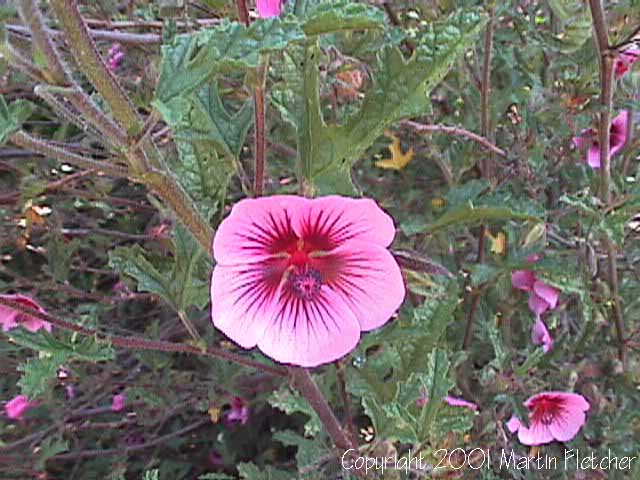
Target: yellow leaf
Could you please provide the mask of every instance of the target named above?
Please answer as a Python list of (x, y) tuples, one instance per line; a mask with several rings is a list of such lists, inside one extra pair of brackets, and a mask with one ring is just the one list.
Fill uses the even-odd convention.
[(487, 230), (487, 237), (489, 237), (491, 244), (490, 251), (498, 255), (503, 255), (506, 253), (507, 243), (507, 238), (504, 232), (499, 232), (494, 236)]
[(221, 412), (220, 408), (214, 407), (212, 407), (208, 409), (208, 413), (211, 419), (211, 420), (214, 424), (218, 422), (220, 418), (220, 414)]
[(413, 147), (404, 153), (402, 151), (400, 139), (396, 136), (389, 132), (385, 132), (386, 136), (392, 139), (392, 141), (388, 147), (392, 157), (376, 161), (375, 166), (386, 169), (402, 170), (408, 165), (413, 158), (415, 153)]

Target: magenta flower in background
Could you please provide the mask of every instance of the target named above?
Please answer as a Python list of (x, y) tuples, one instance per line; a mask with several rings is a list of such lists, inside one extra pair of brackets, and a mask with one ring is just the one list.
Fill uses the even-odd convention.
[(283, 0), (256, 0), (256, 5), (258, 13), (261, 18), (268, 18), (275, 17), (281, 15), (282, 9)]
[[(549, 309), (554, 309), (557, 307), (560, 291), (544, 282), (538, 279), (536, 273), (530, 270), (517, 270), (512, 273), (512, 285), (513, 287), (530, 293), (528, 304), (530, 308), (538, 317)], [(534, 262), (538, 260), (540, 256), (534, 255), (526, 259), (530, 262)]]
[(555, 441), (564, 442), (572, 440), (582, 428), (586, 420), (586, 412), (591, 407), (582, 395), (562, 392), (544, 392), (533, 396), (524, 402), (529, 411), (529, 427), (525, 426), (516, 416), (512, 417), (506, 425), (511, 433), (517, 432), (519, 441), (525, 445), (541, 445)]
[(5, 411), (8, 418), (14, 420), (21, 420), (28, 410), (34, 406), (35, 406), (35, 402), (29, 401), (28, 397), (24, 395), (19, 395), (6, 403), (5, 407)]
[(640, 48), (636, 47), (632, 47), (620, 53), (616, 59), (614, 66), (614, 69), (616, 77), (621, 77), (627, 74), (631, 70), (633, 66), (640, 58)]
[(126, 403), (127, 397), (126, 393), (122, 393), (113, 396), (111, 410), (115, 412), (119, 412), (123, 410), (124, 410)]
[[(472, 402), (466, 400), (462, 398), (450, 396), (445, 396), (444, 400), (449, 406), (467, 408), (476, 411), (479, 409), (478, 405)], [(428, 402), (428, 398), (425, 394), (416, 400), (416, 405), (419, 407), (423, 407)]]
[(120, 43), (114, 43), (108, 52), (107, 57), (107, 66), (110, 71), (114, 73), (118, 70), (122, 63), (126, 55)]
[(229, 424), (236, 424), (245, 425), (249, 419), (250, 414), (250, 410), (248, 404), (242, 398), (238, 397), (233, 397), (230, 410), (225, 414), (225, 421)]
[[(613, 119), (610, 128), (610, 157), (612, 157), (620, 152), (625, 146), (629, 138), (630, 122), (629, 110), (624, 110)], [(587, 148), (587, 163), (593, 168), (598, 170), (601, 166), (600, 149), (598, 139), (598, 134), (595, 129), (590, 128), (584, 130), (578, 135), (573, 138), (573, 144), (576, 148), (581, 149)]]
[(312, 199), (296, 196), (273, 196), (239, 201), (218, 228), (213, 243), (213, 252), (217, 264), (211, 277), (212, 317), (215, 326), (244, 348), (258, 347), (263, 353), (279, 362), (310, 367), (333, 361), (352, 351), (358, 343), (361, 331), (373, 330), (387, 323), (404, 299), (405, 289), (399, 266), (387, 248), (396, 236), (393, 220), (372, 200), (334, 196)]
[[(0, 304), (0, 323), (4, 332), (8, 331), (18, 326), (22, 326), (31, 332), (36, 332), (42, 328), (50, 332), (53, 326), (50, 323), (37, 318), (12, 309)], [(0, 296), (3, 299), (12, 301), (36, 310), (42, 313), (47, 313), (36, 301), (29, 297), (21, 294), (6, 294)]]
[(548, 353), (549, 351), (553, 349), (554, 344), (554, 340), (551, 335), (546, 325), (543, 320), (538, 316), (532, 328), (531, 336), (532, 342), (536, 345), (542, 345), (544, 353)]

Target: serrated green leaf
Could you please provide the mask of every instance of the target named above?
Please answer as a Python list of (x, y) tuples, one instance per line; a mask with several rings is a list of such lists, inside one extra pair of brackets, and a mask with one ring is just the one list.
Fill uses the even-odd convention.
[(22, 125), (32, 114), (34, 107), (32, 103), (22, 99), (11, 102), (8, 106), (3, 97), (0, 94), (0, 146), (6, 143), (11, 135), (20, 129)]
[(47, 258), (50, 270), (56, 280), (62, 283), (68, 279), (72, 258), (81, 244), (77, 239), (70, 242), (65, 242), (61, 234), (53, 233), (50, 237), (47, 243)]
[(297, 447), (296, 459), (298, 470), (303, 469), (319, 462), (325, 456), (331, 452), (325, 444), (318, 439), (318, 437), (311, 439), (303, 437), (296, 433), (290, 430), (276, 432), (273, 436), (273, 439), (282, 443), (286, 446), (293, 446)]
[(262, 54), (281, 51), (286, 48), (289, 43), (304, 40), (305, 36), (298, 22), (288, 19), (275, 18), (252, 23), (249, 28), (239, 23), (226, 21), (215, 27), (192, 34), (177, 35), (171, 44), (162, 47), (162, 69), (156, 90), (155, 105), (164, 104), (177, 97), (183, 97), (199, 89), (204, 84), (213, 80), (216, 75), (234, 71), (254, 69), (258, 66)]
[(14, 342), (25, 347), (54, 356), (58, 356), (63, 361), (72, 359), (92, 362), (107, 361), (112, 360), (115, 353), (111, 345), (108, 341), (102, 340), (89, 336), (83, 336), (73, 337), (75, 341), (68, 341), (58, 337), (42, 329), (35, 333), (30, 332), (24, 329), (13, 329), (8, 333)]
[(254, 463), (238, 463), (237, 468), (243, 480), (291, 480), (291, 473), (268, 466), (259, 469)]
[(36, 459), (35, 468), (40, 471), (43, 471), (46, 461), (50, 458), (58, 454), (69, 450), (68, 443), (57, 434), (46, 438), (41, 442), (36, 453)]
[(283, 388), (272, 393), (268, 400), (273, 407), (281, 410), (288, 414), (298, 413), (302, 413), (310, 417), (309, 421), (305, 425), (305, 434), (309, 436), (314, 436), (321, 431), (321, 424), (318, 415), (308, 402), (301, 396), (287, 388)]
[(138, 290), (157, 294), (170, 304), (177, 311), (186, 311), (191, 305), (201, 309), (205, 306), (209, 299), (208, 263), (203, 251), (183, 225), (176, 225), (173, 238), (174, 250), (174, 258), (169, 268), (163, 266), (159, 269), (147, 259), (145, 252), (139, 245), (117, 248), (109, 253), (109, 265), (123, 274), (133, 278), (138, 282)]
[(529, 214), (517, 212), (508, 207), (474, 207), (472, 204), (452, 209), (451, 209), (434, 222), (426, 226), (425, 232), (432, 234), (443, 229), (453, 226), (466, 225), (476, 225), (488, 221), (523, 220), (537, 220), (537, 218)]
[(428, 400), (422, 408), (419, 419), (421, 439), (426, 439), (432, 432), (431, 430), (443, 402), (449, 391), (454, 385), (449, 376), (450, 362), (446, 352), (441, 349), (435, 349), (431, 354), (426, 372), (423, 374), (418, 373), (421, 383), (423, 383), (425, 389), (423, 394), (427, 394)]
[(18, 386), (20, 386), (22, 394), (30, 398), (36, 398), (44, 394), (51, 386), (51, 382), (56, 378), (59, 367), (65, 360), (64, 356), (57, 355), (43, 358), (31, 358), (17, 368), (22, 374), (18, 382)]
[(383, 28), (385, 24), (385, 15), (383, 11), (378, 8), (365, 4), (346, 1), (336, 1), (338, 2), (322, 3), (308, 13), (302, 27), (306, 35), (317, 35), (339, 31), (376, 29)]
[[(338, 193), (352, 195), (356, 192), (351, 179), (351, 168), (389, 125), (403, 118), (428, 113), (430, 106), (428, 93), (441, 81), (453, 64), (475, 40), (486, 20), (484, 16), (474, 11), (462, 11), (454, 14), (444, 21), (429, 25), (419, 39), (415, 54), (407, 61), (396, 46), (388, 46), (379, 53), (373, 86), (366, 93), (362, 108), (342, 125), (328, 125), (324, 122), (319, 99), (319, 76), (318, 61), (320, 53), (317, 43), (311, 42), (307, 43), (301, 62), (302, 85), (293, 85), (288, 88), (300, 88), (299, 91), (280, 96), (280, 106), (291, 112), (288, 116), (295, 119), (295, 124), (298, 134), (298, 150), (301, 161), (301, 175), (320, 194)], [(282, 100), (290, 100), (288, 107)]]

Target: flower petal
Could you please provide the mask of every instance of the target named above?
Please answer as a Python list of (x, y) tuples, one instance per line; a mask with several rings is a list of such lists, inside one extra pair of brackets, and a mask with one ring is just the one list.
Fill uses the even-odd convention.
[(281, 291), (275, 314), (271, 319), (269, 324), (258, 341), (258, 348), (266, 355), (279, 362), (308, 367), (313, 367), (339, 359), (354, 349), (360, 337), (360, 326), (352, 311), (337, 294), (324, 284), (314, 299), (301, 299), (286, 286)]
[(547, 353), (553, 348), (554, 342), (547, 327), (545, 323), (538, 317), (536, 320), (532, 329), (531, 337), (532, 341), (535, 345), (542, 345), (545, 353)]
[(529, 307), (537, 316), (541, 315), (549, 309), (550, 305), (541, 297), (536, 294), (537, 293), (532, 292), (529, 297), (528, 302)]
[(515, 417), (517, 416), (512, 416), (508, 422), (506, 422), (506, 426), (510, 433), (514, 433), (518, 431), (521, 427), (522, 423), (519, 418)]
[(298, 210), (306, 210), (311, 201), (302, 197), (294, 196), (272, 196), (253, 199), (244, 199), (234, 205), (230, 215), (221, 223), (216, 232), (213, 243), (214, 256), (217, 263), (224, 265), (258, 262), (270, 258), (286, 249), (289, 245), (295, 245), (297, 238), (291, 227), (291, 217)]
[(551, 309), (555, 309), (557, 306), (560, 292), (555, 288), (549, 285), (543, 281), (538, 280), (534, 282), (533, 289), (536, 295), (537, 295), (546, 301)]
[(629, 135), (629, 110), (624, 110), (612, 120), (610, 132), (610, 155), (614, 156), (624, 148), (627, 142)]
[(595, 169), (599, 169), (601, 166), (600, 150), (598, 144), (594, 143), (589, 149), (587, 155), (587, 161), (588, 165)]
[(279, 293), (281, 280), (285, 270), (285, 261), (278, 259), (264, 262), (244, 265), (225, 266), (217, 265), (212, 273), (211, 292), (212, 301), (211, 314), (214, 325), (234, 341), (245, 348), (254, 348), (276, 311), (275, 305)]
[(462, 398), (450, 396), (446, 396), (444, 400), (448, 405), (456, 407), (463, 407), (468, 408), (475, 411), (478, 410), (478, 405), (472, 402), (466, 400)]
[(350, 240), (343, 245), (333, 250), (326, 256), (316, 258), (314, 263), (318, 268), (329, 287), (347, 304), (357, 319), (363, 331), (368, 331), (379, 327), (386, 323), (403, 302), (405, 295), (405, 287), (399, 266), (389, 251), (381, 246), (357, 240)]
[(380, 208), (374, 200), (368, 199), (359, 199), (337, 196), (329, 196), (310, 200), (309, 208), (295, 210), (292, 222), (293, 228), (300, 238), (319, 244), (326, 244), (320, 249), (329, 250), (349, 240), (359, 240), (377, 244), (384, 247), (390, 245), (394, 238), (396, 231), (393, 219)]
[(531, 446), (545, 444), (554, 441), (554, 437), (548, 425), (545, 425), (541, 422), (535, 422), (528, 427), (521, 425), (518, 430), (518, 439), (522, 444)]
[(512, 273), (512, 285), (514, 288), (526, 291), (532, 291), (534, 283), (536, 279), (534, 271), (528, 270), (517, 270)]
[(585, 411), (572, 409), (566, 409), (562, 415), (557, 417), (549, 426), (550, 431), (555, 439), (562, 442), (570, 441), (576, 436), (586, 421)]
[(260, 18), (269, 18), (279, 16), (281, 13), (283, 0), (256, 0), (256, 5)]

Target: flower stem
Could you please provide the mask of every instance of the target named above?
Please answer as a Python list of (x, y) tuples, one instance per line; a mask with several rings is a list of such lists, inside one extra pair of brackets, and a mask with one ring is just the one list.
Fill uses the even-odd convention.
[(10, 141), (16, 145), (24, 148), (75, 166), (84, 169), (93, 169), (116, 178), (128, 178), (128, 172), (126, 168), (121, 167), (109, 164), (105, 161), (101, 162), (86, 158), (59, 147), (50, 144), (45, 140), (34, 137), (23, 131), (18, 131), (11, 135)]
[(307, 400), (318, 415), (321, 421), (337, 448), (344, 450), (355, 448), (348, 436), (342, 428), (335, 416), (328, 403), (307, 369), (296, 367), (290, 367), (289, 371), (296, 387), (305, 399)]
[[(599, 142), (601, 166), (600, 171), (600, 197), (606, 209), (610, 207), (613, 199), (611, 189), (610, 131), (615, 83), (614, 78), (614, 52), (611, 52), (605, 12), (601, 0), (589, 0), (596, 40), (600, 57), (600, 78), (601, 82), (600, 101), (602, 106), (599, 119)], [(624, 332), (624, 319), (619, 292), (616, 249), (614, 244), (605, 231), (603, 237), (603, 242), (608, 258), (608, 281), (610, 290), (613, 297), (613, 310), (612, 314), (615, 326), (618, 345), (618, 357), (625, 367), (627, 362), (626, 355)]]
[(258, 82), (254, 94), (255, 116), (255, 164), (254, 197), (262, 196), (264, 192), (264, 183), (267, 147), (266, 136), (266, 120), (265, 87), (266, 73), (268, 69), (268, 58), (264, 58), (257, 70)]
[(114, 346), (134, 350), (143, 350), (160, 351), (170, 353), (185, 353), (223, 359), (259, 370), (275, 376), (287, 377), (287, 370), (282, 367), (267, 365), (220, 348), (210, 347), (203, 349), (192, 345), (156, 340), (150, 340), (143, 338), (112, 335), (80, 325), (72, 323), (47, 313), (28, 307), (23, 304), (0, 297), (0, 305), (47, 322), (61, 328), (108, 342)]
[(73, 47), (74, 57), (80, 69), (103, 97), (112, 109), (114, 116), (127, 132), (136, 135), (141, 128), (141, 122), (132, 104), (114, 75), (107, 67), (97, 50), (88, 28), (81, 17), (76, 0), (51, 0), (51, 4), (61, 25), (65, 32), (68, 44)]

